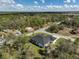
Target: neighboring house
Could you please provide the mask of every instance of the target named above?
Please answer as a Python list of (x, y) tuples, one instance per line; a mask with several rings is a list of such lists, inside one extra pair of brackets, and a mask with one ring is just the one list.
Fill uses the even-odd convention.
[(50, 35), (43, 34), (39, 34), (31, 38), (31, 42), (41, 47), (45, 47), (49, 46), (49, 44), (53, 42), (56, 38)]

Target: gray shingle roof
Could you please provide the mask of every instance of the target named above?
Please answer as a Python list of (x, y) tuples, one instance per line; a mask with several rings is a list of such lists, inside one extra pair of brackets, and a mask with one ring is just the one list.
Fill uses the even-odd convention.
[(50, 35), (39, 34), (37, 35), (33, 37), (32, 36), (32, 40), (37, 42), (43, 45), (43, 46), (48, 43), (56, 39), (54, 38), (56, 37), (54, 37)]

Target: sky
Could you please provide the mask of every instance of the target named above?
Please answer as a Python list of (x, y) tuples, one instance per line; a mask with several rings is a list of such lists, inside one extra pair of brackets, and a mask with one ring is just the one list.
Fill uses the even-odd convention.
[(47, 12), (45, 11), (49, 12), (47, 11), (51, 12), (56, 11), (54, 12), (59, 11), (79, 11), (79, 0), (0, 0), (0, 11), (22, 11), (26, 12), (24, 11), (29, 12), (41, 12), (39, 11), (44, 12), (44, 11)]

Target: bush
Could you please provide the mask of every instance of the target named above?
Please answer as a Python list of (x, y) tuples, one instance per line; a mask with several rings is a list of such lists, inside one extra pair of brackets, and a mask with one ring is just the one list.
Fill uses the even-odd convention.
[(59, 29), (57, 25), (54, 25), (50, 26), (47, 30), (48, 32), (57, 33)]
[(41, 59), (41, 57), (34, 57), (34, 59)]
[(60, 25), (54, 24), (53, 25), (49, 27), (46, 31), (54, 33), (56, 33), (60, 30), (63, 30), (64, 29), (64, 25)]

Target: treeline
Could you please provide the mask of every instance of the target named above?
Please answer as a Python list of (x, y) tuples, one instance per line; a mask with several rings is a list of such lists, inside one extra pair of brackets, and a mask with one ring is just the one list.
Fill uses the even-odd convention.
[(17, 13), (19, 14), (6, 14), (0, 15), (0, 30), (7, 29), (16, 29), (23, 30), (24, 28), (30, 26), (28, 27), (38, 28), (42, 27), (46, 24), (50, 23), (50, 22), (54, 23), (52, 22), (61, 22), (61, 24), (66, 25), (68, 27), (76, 27), (74, 26), (78, 27), (79, 25), (79, 16), (77, 15), (67, 15), (59, 14), (45, 13), (38, 13), (32, 14), (34, 13), (27, 13), (21, 14)]
[(7, 29), (21, 29), (19, 30), (23, 29), (28, 26), (35, 27), (42, 27), (43, 25), (49, 23), (47, 22), (52, 22), (64, 20), (65, 17), (66, 19), (66, 15), (54, 14), (53, 14), (43, 13), (45, 14), (41, 13), (39, 14), (6, 14), (0, 15), (0, 30)]
[(66, 27), (75, 28), (79, 27), (79, 16), (73, 16), (71, 17), (70, 17), (62, 22), (62, 25), (63, 23)]

